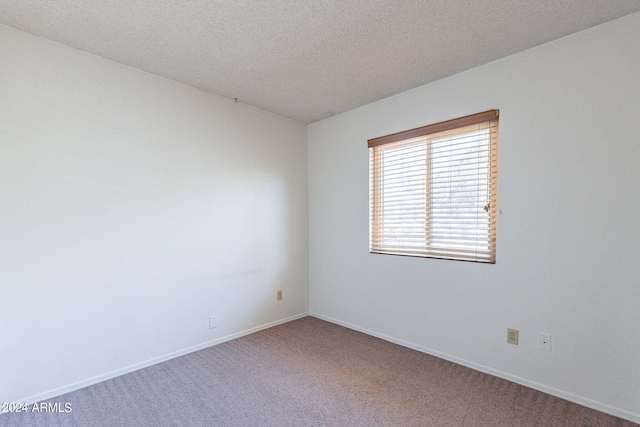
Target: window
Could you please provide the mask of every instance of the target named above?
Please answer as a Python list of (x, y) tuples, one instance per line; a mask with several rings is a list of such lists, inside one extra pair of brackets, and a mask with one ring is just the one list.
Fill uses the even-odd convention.
[(495, 263), (496, 253), (497, 159), (498, 109), (369, 140), (370, 162), (370, 252), (377, 253)]

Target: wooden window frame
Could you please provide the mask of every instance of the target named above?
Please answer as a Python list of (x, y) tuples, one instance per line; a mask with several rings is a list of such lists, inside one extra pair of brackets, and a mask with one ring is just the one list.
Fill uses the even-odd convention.
[[(370, 252), (375, 253), (459, 260), (494, 264), (496, 260), (497, 167), (497, 138), (499, 110), (487, 111), (384, 136), (369, 140), (368, 145), (370, 152)], [(486, 192), (487, 203), (479, 208), (487, 213), (478, 212), (477, 200), (473, 208), (469, 203), (463, 207), (464, 214), (453, 213), (449, 218), (438, 211), (439, 218), (453, 222), (452, 229), (473, 229), (473, 226), (459, 219), (472, 209), (476, 214), (477, 227), (474, 232), (464, 231), (454, 231), (455, 237), (450, 237), (450, 242), (466, 240), (464, 243), (442, 243), (448, 240), (442, 237), (441, 228), (437, 229), (439, 244), (430, 244), (436, 232), (431, 218), (433, 194), (432, 187), (435, 180), (430, 169), (433, 162), (432, 141), (463, 138), (474, 133), (473, 129), (477, 129), (487, 147), (479, 149), (478, 153), (487, 153), (482, 168), (477, 170), (478, 174), (488, 171), (486, 184), (479, 184), (479, 188)], [(396, 206), (387, 210), (402, 211), (387, 215), (381, 195), (384, 191), (383, 176), (383, 150), (390, 152), (397, 147), (416, 147), (424, 142), (425, 181), (422, 189), (425, 193), (425, 211), (421, 213), (425, 220), (424, 234), (417, 238), (413, 235), (403, 244), (404, 237), (395, 237), (397, 242), (385, 248), (386, 231), (383, 224), (386, 219), (403, 222), (405, 213)], [(451, 195), (459, 198), (457, 186), (449, 184), (452, 189)], [(422, 159), (423, 154), (408, 154), (410, 159)], [(414, 215), (417, 209), (414, 202), (407, 216)], [(422, 220), (411, 219), (414, 229), (416, 222)], [(476, 245), (470, 250), (464, 245)], [(466, 223), (455, 225), (456, 220)]]

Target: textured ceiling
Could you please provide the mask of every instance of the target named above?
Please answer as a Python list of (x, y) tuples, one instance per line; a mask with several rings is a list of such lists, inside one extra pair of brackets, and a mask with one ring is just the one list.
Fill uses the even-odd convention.
[(172, 79), (307, 123), (313, 122), (457, 73), (552, 40), (640, 10), (640, 0), (257, 0), (0, 0), (0, 23)]

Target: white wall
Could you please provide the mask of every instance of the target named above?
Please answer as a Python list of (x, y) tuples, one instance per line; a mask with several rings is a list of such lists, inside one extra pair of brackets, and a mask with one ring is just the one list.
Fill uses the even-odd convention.
[[(314, 315), (420, 349), (635, 421), (640, 421), (640, 162), (640, 14), (635, 14), (308, 126), (309, 132), (310, 312)], [(368, 139), (493, 108), (500, 108), (499, 155), (499, 203), (497, 264), (491, 265), (368, 254)], [(537, 332), (552, 334), (552, 352), (541, 351), (536, 348)], [(520, 329), (520, 343), (517, 347), (506, 343), (507, 327)]]
[[(35, 400), (51, 396), (305, 313), (308, 309), (308, 238), (306, 125), (250, 107), (0, 25), (0, 402)], [(218, 328), (208, 329), (208, 316), (218, 315)], [(284, 301), (276, 302), (277, 289), (284, 290)]]

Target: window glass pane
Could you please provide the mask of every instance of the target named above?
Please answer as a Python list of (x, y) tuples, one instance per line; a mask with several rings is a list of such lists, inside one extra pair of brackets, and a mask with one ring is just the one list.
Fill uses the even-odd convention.
[[(431, 212), (429, 228), (431, 236), (430, 245), (457, 249), (478, 248), (477, 240), (488, 234), (489, 228), (489, 215), (483, 208), (488, 202), (489, 189), (488, 184), (490, 135), (489, 128), (430, 140), (431, 154)], [(488, 244), (484, 244), (483, 250), (488, 250)]]
[(398, 245), (402, 243), (406, 245), (418, 245), (423, 244), (425, 237), (424, 225), (426, 216), (425, 207), (426, 183), (425, 179), (427, 162), (426, 157), (426, 142), (421, 142), (410, 145), (387, 149), (382, 152), (381, 161), (381, 179), (382, 185), (380, 190), (383, 224), (382, 228), (383, 244)]

